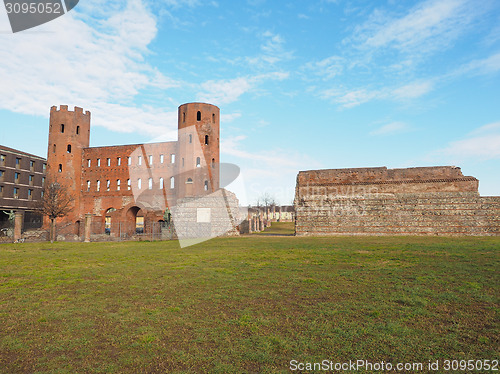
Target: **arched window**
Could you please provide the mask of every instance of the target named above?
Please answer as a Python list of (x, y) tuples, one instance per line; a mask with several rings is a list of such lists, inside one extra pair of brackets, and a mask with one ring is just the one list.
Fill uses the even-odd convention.
[(121, 187), (121, 180), (119, 179), (116, 181), (117, 185), (117, 191), (120, 191)]
[(204, 190), (207, 191), (208, 191), (208, 181), (205, 181), (204, 184)]
[(198, 111), (197, 114), (197, 121), (201, 121), (201, 111)]
[(212, 114), (212, 122), (215, 123), (215, 114)]
[(193, 182), (192, 178), (188, 178), (186, 182), (188, 184), (192, 184)]
[(96, 191), (100, 191), (100, 180), (97, 180), (96, 189)]
[(197, 157), (196, 162), (196, 167), (200, 167), (201, 165), (201, 161), (200, 157)]
[(209, 145), (209, 136), (207, 135), (205, 135), (205, 145)]
[(213, 157), (211, 163), (212, 168), (215, 168), (215, 160)]
[(87, 182), (87, 192), (89, 192), (91, 187), (91, 182), (89, 179)]
[(187, 113), (183, 112), (183, 122), (185, 122), (186, 118), (186, 114)]
[(58, 172), (61, 173), (62, 173), (63, 169), (63, 168), (62, 164), (59, 164)]
[(142, 187), (142, 180), (139, 178), (137, 182), (138, 188), (139, 189), (143, 188)]
[(72, 149), (72, 148), (71, 144), (68, 144), (67, 149), (67, 153), (71, 153)]
[(53, 153), (56, 153), (56, 144), (54, 144), (53, 147)]
[(176, 178), (172, 177), (170, 179), (170, 187), (172, 190), (175, 186), (175, 179)]
[(153, 178), (149, 178), (148, 181), (148, 189), (150, 189), (150, 191), (153, 187)]
[(164, 179), (162, 178), (161, 177), (159, 181), (160, 181), (159, 185), (160, 184), (159, 188), (162, 189), (164, 188)]
[(80, 126), (77, 126), (76, 131), (77, 136), (80, 132)]
[(61, 124), (61, 133), (64, 133), (65, 127), (65, 125), (63, 124)]
[(192, 134), (189, 134), (189, 142), (191, 145), (192, 141)]

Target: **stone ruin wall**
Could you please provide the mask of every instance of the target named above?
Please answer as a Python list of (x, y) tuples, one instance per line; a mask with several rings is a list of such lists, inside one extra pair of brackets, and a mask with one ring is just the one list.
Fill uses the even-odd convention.
[(381, 168), (319, 170), (300, 172), (297, 178), (295, 202), (296, 214), (296, 235), (325, 235), (329, 234), (368, 235), (500, 235), (500, 197), (481, 197), (478, 192), (478, 179), (464, 176), (458, 167), (432, 167), (401, 169)]

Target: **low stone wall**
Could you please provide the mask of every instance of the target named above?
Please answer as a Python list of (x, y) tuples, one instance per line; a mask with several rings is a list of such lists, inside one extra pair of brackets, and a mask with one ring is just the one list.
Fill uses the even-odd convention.
[[(500, 235), (500, 197), (481, 197), (477, 191), (477, 184), (475, 178), (463, 176), (457, 173), (457, 168), (441, 167), (436, 170), (432, 168), (418, 168), (423, 175), (416, 181), (414, 171), (402, 173), (412, 177), (402, 183), (397, 172), (388, 173), (396, 176), (391, 180), (383, 181), (363, 180), (357, 172), (355, 181), (343, 180), (339, 189), (337, 170), (320, 171), (321, 181), (315, 178), (318, 172), (300, 172), (298, 179), (295, 202), (296, 214), (296, 235), (326, 235), (330, 234), (369, 235)], [(429, 173), (436, 181), (425, 176), (426, 169), (431, 169)], [(375, 168), (378, 175), (382, 174), (379, 168)], [(342, 169), (341, 176), (349, 175)], [(334, 182), (328, 182), (328, 174)]]

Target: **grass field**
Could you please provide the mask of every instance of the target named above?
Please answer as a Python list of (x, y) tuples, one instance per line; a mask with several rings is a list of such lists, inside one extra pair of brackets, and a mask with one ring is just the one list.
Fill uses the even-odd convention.
[(294, 222), (273, 222), (270, 227), (266, 228), (265, 230), (261, 232), (256, 232), (252, 234), (256, 235), (280, 235), (291, 236), (295, 234), (295, 226)]
[(448, 359), (499, 359), (499, 262), (500, 238), (338, 237), (309, 238), (248, 236), (240, 238), (216, 239), (181, 250), (176, 242), (142, 242), (74, 244), (58, 243), (0, 245), (0, 373), (290, 373), (290, 361), (317, 362), (327, 359), (336, 362), (364, 359), (374, 362), (424, 362)]

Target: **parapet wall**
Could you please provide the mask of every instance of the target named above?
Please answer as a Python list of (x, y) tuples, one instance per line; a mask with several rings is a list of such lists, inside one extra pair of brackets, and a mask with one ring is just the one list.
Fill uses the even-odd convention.
[(389, 169), (385, 168), (337, 169), (300, 172), (297, 178), (295, 203), (296, 213), (296, 235), (358, 234), (381, 235), (500, 235), (500, 197), (480, 197), (478, 191), (478, 182), (476, 178), (463, 176), (459, 168), (451, 167), (413, 168), (409, 169)]

